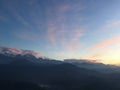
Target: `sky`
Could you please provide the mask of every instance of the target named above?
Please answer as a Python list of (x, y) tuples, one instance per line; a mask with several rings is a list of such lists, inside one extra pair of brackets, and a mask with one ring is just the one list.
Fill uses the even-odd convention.
[(79, 59), (94, 59), (107, 64), (120, 64), (120, 9), (120, 0), (0, 0), (0, 46), (12, 47), (20, 49), (24, 49), (33, 50), (37, 51), (48, 57), (61, 60), (68, 58), (68, 59), (72, 58)]

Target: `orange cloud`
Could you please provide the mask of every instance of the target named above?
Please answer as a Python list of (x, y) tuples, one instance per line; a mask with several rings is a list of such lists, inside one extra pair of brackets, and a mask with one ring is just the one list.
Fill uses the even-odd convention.
[(96, 58), (100, 57), (104, 55), (103, 53), (98, 53), (100, 54), (94, 54), (89, 58)]
[(98, 59), (106, 55), (108, 52), (101, 52), (103, 53), (98, 53), (90, 55), (88, 58), (93, 59)]
[(97, 49), (107, 46), (116, 42), (119, 42), (120, 40), (120, 36), (114, 38), (107, 40), (106, 40), (102, 42), (98, 43), (91, 48), (93, 49)]
[(85, 61), (93, 63), (99, 63), (99, 61), (97, 60), (85, 60)]

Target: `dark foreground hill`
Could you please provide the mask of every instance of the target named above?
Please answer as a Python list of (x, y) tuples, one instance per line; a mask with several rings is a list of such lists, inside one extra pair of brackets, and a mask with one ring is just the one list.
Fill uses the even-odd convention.
[[(22, 88), (21, 90), (28, 90), (27, 87), (28, 88), (32, 88), (30, 90), (44, 90), (42, 89), (49, 90), (120, 90), (120, 87), (118, 86), (120, 82), (120, 80), (116, 81), (114, 81), (114, 78), (110, 80), (110, 78), (106, 78), (100, 77), (96, 74), (100, 74), (99, 73), (82, 68), (79, 68), (73, 65), (69, 64), (59, 64), (61, 65), (37, 66), (24, 66), (4, 65), (0, 65), (0, 84), (1, 82), (0, 87), (6, 86), (12, 88), (16, 88), (20, 87)], [(16, 90), (20, 90), (20, 89), (14, 89)], [(35, 89), (33, 88), (37, 88), (38, 89)], [(5, 90), (4, 88), (3, 90)], [(8, 90), (7, 88), (6, 90)], [(18, 87), (17, 86), (18, 84)], [(33, 84), (33, 87), (32, 86)], [(28, 87), (29, 86), (31, 87)]]
[[(16, 56), (9, 54), (0, 54), (0, 90), (120, 90), (120, 75), (118, 72), (106, 73), (98, 72), (98, 70), (86, 68), (85, 67), (76, 65), (76, 64), (59, 61), (47, 59), (48, 58), (37, 58), (31, 55), (14, 55)], [(82, 65), (84, 64), (80, 64), (78, 65)]]

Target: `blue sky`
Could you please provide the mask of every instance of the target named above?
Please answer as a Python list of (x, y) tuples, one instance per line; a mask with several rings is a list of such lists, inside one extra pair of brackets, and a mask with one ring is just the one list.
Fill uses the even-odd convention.
[(120, 13), (119, 8), (120, 10), (120, 0), (0, 0), (0, 46), (12, 47), (17, 48), (34, 50), (39, 52), (49, 57), (57, 59), (72, 58), (79, 58), (96, 59), (101, 60), (105, 63), (120, 63), (120, 57), (119, 55), (120, 51), (119, 46), (120, 48)]

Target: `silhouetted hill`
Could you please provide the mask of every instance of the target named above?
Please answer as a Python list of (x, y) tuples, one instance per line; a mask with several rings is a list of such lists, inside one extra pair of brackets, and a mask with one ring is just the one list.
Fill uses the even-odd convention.
[[(62, 65), (40, 66), (23, 66), (5, 65), (0, 65), (0, 79), (2, 80), (6, 80), (22, 82), (27, 82), (36, 83), (40, 85), (45, 85), (52, 88), (57, 88), (62, 88), (62, 90), (77, 90), (81, 89), (83, 90), (87, 90), (91, 88), (93, 89), (91, 90), (119, 90), (115, 88), (120, 88), (116, 85), (113, 83), (112, 85), (113, 80), (108, 80), (111, 78), (103, 78), (95, 76), (95, 74), (91, 74), (94, 73), (95, 73), (95, 72), (87, 70), (88, 69), (79, 68), (73, 65), (69, 64), (60, 64)], [(96, 71), (96, 75), (99, 74)], [(116, 82), (119, 83), (119, 81)]]
[(10, 80), (12, 81), (6, 80), (0, 80), (0, 90), (47, 90), (45, 89), (42, 87), (41, 87), (38, 85), (34, 83), (26, 82), (22, 82), (14, 81)]
[[(0, 54), (0, 88), (4, 89), (5, 90), (29, 90), (120, 90), (120, 85), (119, 87), (120, 79), (120, 74), (117, 70), (117, 72), (108, 73), (104, 73), (100, 71), (99, 71), (98, 67), (102, 66), (103, 71), (104, 69), (104, 68), (108, 67), (103, 64), (87, 63), (71, 63), (60, 61), (53, 60), (45, 58), (37, 58), (33, 56), (29, 55), (18, 55), (12, 56), (10, 55)], [(93, 68), (94, 66), (94, 70)]]

